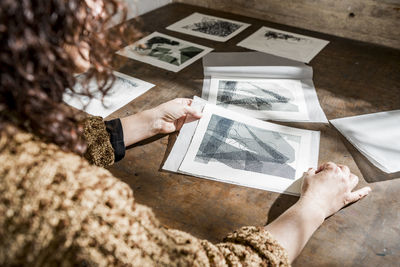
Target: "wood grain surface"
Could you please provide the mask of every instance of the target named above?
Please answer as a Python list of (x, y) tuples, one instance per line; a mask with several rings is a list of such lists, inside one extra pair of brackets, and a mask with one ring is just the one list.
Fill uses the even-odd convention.
[[(248, 51), (235, 45), (240, 41), (264, 25), (328, 40), (332, 42), (309, 63), (314, 69), (314, 82), (321, 105), (329, 119), (400, 108), (400, 51), (273, 23), (256, 19), (183, 4), (172, 4), (142, 16), (139, 21), (128, 21), (129, 28), (138, 27), (145, 34), (157, 31), (189, 41), (214, 48), (217, 52)], [(296, 197), (233, 185), (162, 171), (160, 169), (176, 138), (176, 133), (168, 136), (158, 136), (127, 149), (126, 157), (110, 169), (114, 175), (129, 184), (134, 191), (136, 201), (151, 207), (164, 226), (186, 231), (200, 238), (218, 242), (228, 233), (244, 225), (265, 225), (295, 203)], [(299, 123), (284, 123), (287, 125), (321, 131), (321, 138), (319, 162), (332, 161), (348, 165), (360, 178), (360, 185), (369, 184), (373, 190), (369, 196), (332, 216), (318, 229), (295, 262), (293, 266), (398, 266), (400, 259), (400, 181), (400, 173), (387, 175), (375, 168), (330, 125)], [(109, 118), (126, 116), (155, 106), (176, 97), (201, 96), (203, 73), (201, 59), (178, 73), (171, 72), (136, 61), (117, 56), (116, 66), (122, 72), (155, 84), (154, 88), (113, 114)], [(166, 30), (167, 26), (193, 13), (197, 12), (239, 20), (253, 25), (226, 43), (220, 43)], [(126, 35), (128, 42), (135, 41)]]
[(400, 0), (321, 0), (317, 1), (313, 0), (223, 0), (216, 1), (212, 0), (174, 0), (174, 2), (178, 2), (200, 6), (266, 20), (273, 22), (316, 31), (357, 40), (364, 41), (400, 49)]

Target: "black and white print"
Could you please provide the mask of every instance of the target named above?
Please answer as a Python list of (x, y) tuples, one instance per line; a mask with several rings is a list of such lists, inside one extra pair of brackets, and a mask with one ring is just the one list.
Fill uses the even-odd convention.
[(165, 69), (176, 72), (184, 68), (211, 51), (213, 49), (182, 40), (163, 34), (155, 32), (134, 44), (126, 47), (116, 53), (118, 54), (156, 66)]
[(242, 31), (250, 25), (245, 23), (240, 22), (217, 17), (206, 15), (198, 13), (193, 13), (193, 14), (167, 27), (168, 30), (170, 30), (188, 34), (217, 41), (225, 42)]
[(301, 82), (297, 80), (281, 79), (267, 79), (255, 78), (251, 79), (233, 78), (222, 78), (212, 77), (210, 85), (209, 101), (222, 107), (246, 113), (248, 115), (261, 119), (279, 119), (284, 120), (288, 119), (295, 120), (308, 120), (308, 114), (303, 91), (301, 86)]
[(324, 40), (302, 35), (279, 30), (267, 27), (263, 27), (237, 45), (239, 46), (258, 51), (276, 55), (307, 63), (321, 51), (329, 42)]
[(185, 156), (177, 171), (209, 179), (278, 192), (285, 192), (291, 194), (298, 194), (300, 189), (298, 181), (302, 174), (308, 167), (317, 165), (313, 162), (311, 146), (318, 147), (312, 139), (313, 131), (303, 130), (279, 125), (262, 121), (210, 104), (205, 104), (203, 111), (203, 116), (198, 123)]
[(83, 110), (92, 115), (97, 116), (106, 117), (115, 111), (127, 104), (131, 101), (144, 93), (154, 86), (154, 85), (119, 72), (114, 71), (115, 80), (112, 86), (108, 91), (104, 99), (102, 94), (98, 89), (97, 83), (95, 79), (89, 81), (87, 88), (94, 98), (90, 99), (86, 96), (80, 95), (78, 94), (84, 91), (82, 84), (86, 79), (86, 73), (76, 76), (77, 83), (74, 87), (75, 94), (68, 90), (63, 97), (64, 102), (78, 109)]
[(287, 140), (289, 140), (299, 146), (301, 137), (253, 127), (239, 122), (216, 115), (212, 115), (208, 125), (207, 130), (194, 160), (196, 161), (207, 164), (211, 161), (219, 162), (234, 169), (236, 169), (277, 176), (293, 180), (295, 179), (295, 168), (291, 165), (295, 162), (296, 150)]

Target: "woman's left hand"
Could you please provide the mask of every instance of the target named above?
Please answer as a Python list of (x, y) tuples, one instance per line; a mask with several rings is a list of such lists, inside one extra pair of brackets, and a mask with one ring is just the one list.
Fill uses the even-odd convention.
[(176, 98), (176, 99), (169, 101), (151, 109), (143, 111), (128, 117), (122, 118), (121, 121), (123, 129), (125, 146), (133, 144), (157, 134), (167, 134), (175, 131), (179, 131), (183, 125), (187, 117), (193, 118), (195, 120), (201, 118), (202, 114), (191, 106), (193, 100), (185, 98)]
[(177, 98), (160, 105), (153, 109), (149, 110), (153, 112), (153, 125), (156, 132), (165, 134), (180, 130), (188, 116), (197, 119), (201, 118), (202, 114), (195, 109), (196, 108), (191, 107), (192, 101), (191, 99), (183, 98)]

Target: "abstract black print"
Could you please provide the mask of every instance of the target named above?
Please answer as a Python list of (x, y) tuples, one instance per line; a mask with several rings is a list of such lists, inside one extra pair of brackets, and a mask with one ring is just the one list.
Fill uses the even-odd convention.
[(251, 126), (238, 122), (213, 114), (210, 120), (205, 134), (194, 160), (208, 165), (209, 161), (218, 162), (235, 169), (281, 177), (294, 180), (296, 172), (295, 166), (296, 156), (296, 149), (291, 145), (299, 146), (301, 141), (301, 136), (292, 135), (263, 129)]
[(197, 22), (193, 24), (185, 26), (183, 28), (208, 34), (223, 37), (225, 37), (231, 34), (241, 27), (240, 26), (239, 24), (238, 24), (222, 20), (204, 17), (200, 22)]
[(136, 60), (164, 69), (175, 72), (179, 71), (191, 64), (214, 49), (179, 39), (157, 32), (153, 32), (153, 33), (133, 44), (129, 45), (118, 51), (117, 54)]
[(299, 108), (298, 105), (294, 104), (295, 96), (291, 91), (275, 82), (259, 82), (224, 80), (219, 80), (217, 99), (217, 104), (226, 107), (233, 105), (250, 110), (286, 111), (289, 112), (299, 112)]
[(298, 42), (302, 40), (307, 40), (304, 38), (296, 37), (290, 34), (283, 33), (272, 31), (268, 31), (265, 33), (265, 37), (268, 39), (278, 39), (287, 40), (291, 41)]
[(150, 39), (145, 43), (143, 47), (139, 46), (135, 48), (140, 54), (144, 55), (144, 54), (158, 59), (167, 63), (179, 66), (204, 51), (203, 49), (193, 46), (188, 46), (180, 43), (180, 42), (163, 37), (159, 36)]

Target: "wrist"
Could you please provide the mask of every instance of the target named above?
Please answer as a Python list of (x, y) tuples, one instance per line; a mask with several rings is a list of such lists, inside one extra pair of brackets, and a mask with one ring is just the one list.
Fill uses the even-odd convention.
[(327, 216), (326, 215), (325, 209), (322, 208), (315, 200), (305, 197), (302, 196), (295, 205), (295, 209), (296, 209), (309, 219), (311, 221), (318, 226), (322, 224)]

